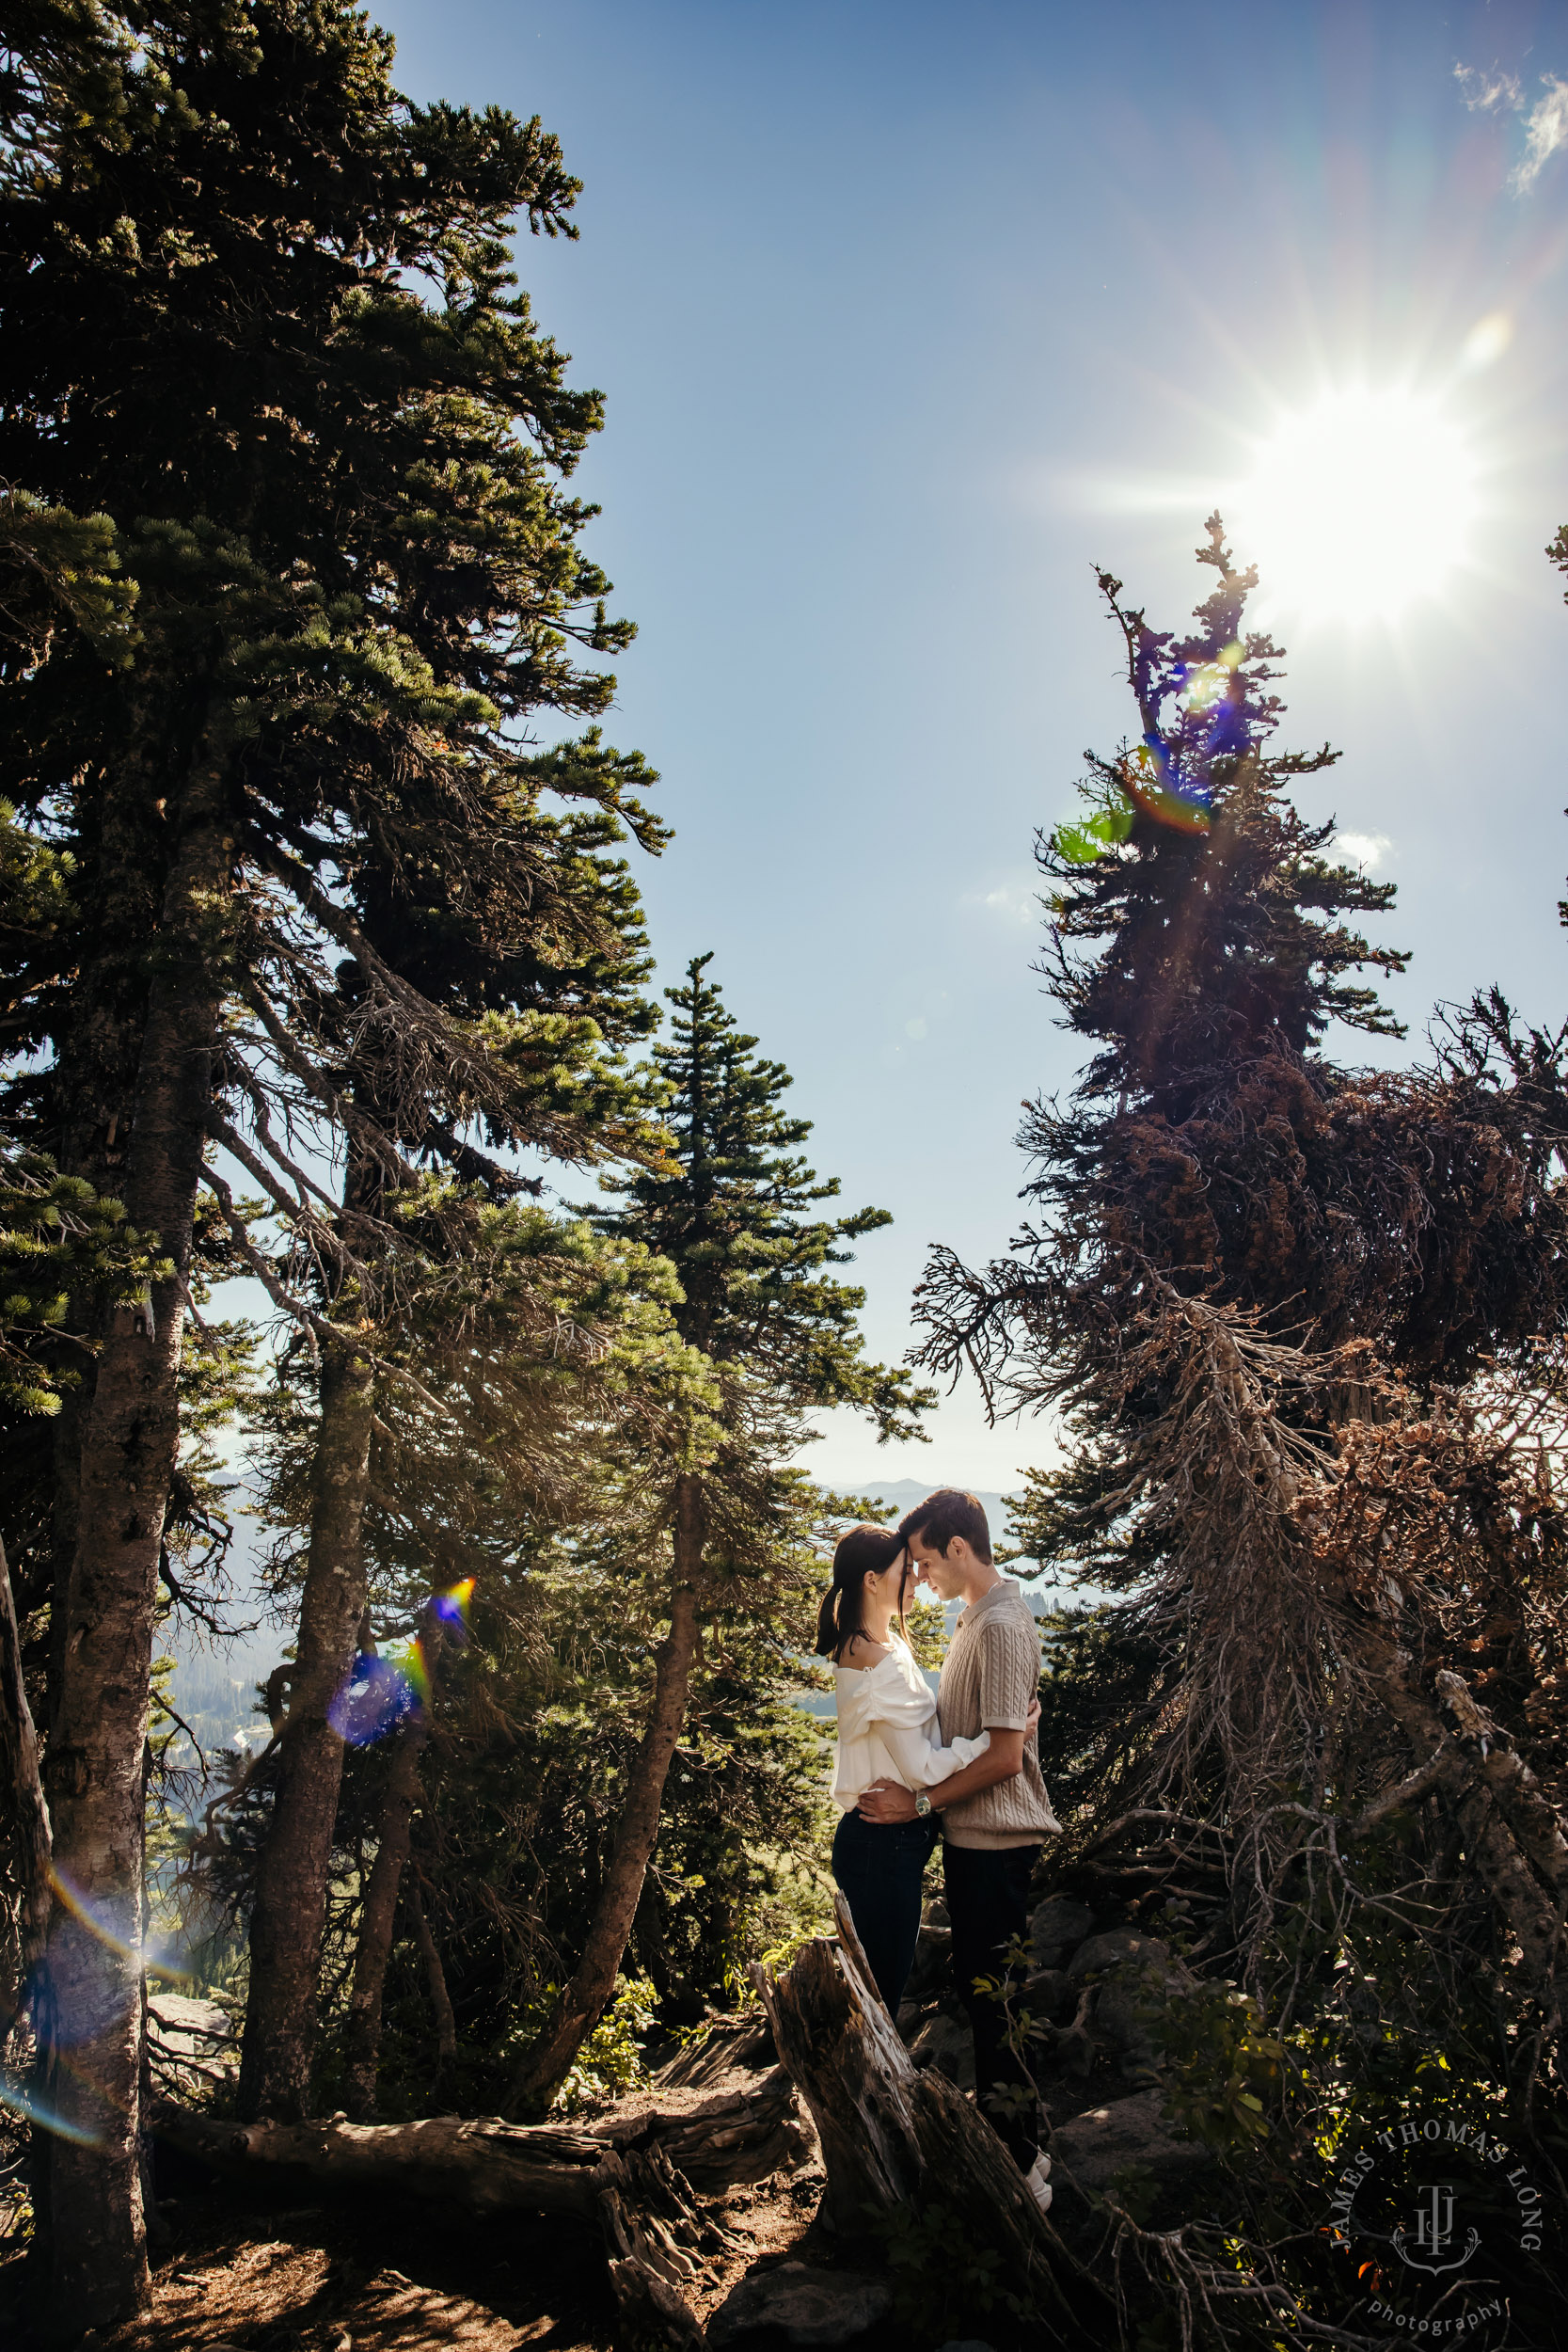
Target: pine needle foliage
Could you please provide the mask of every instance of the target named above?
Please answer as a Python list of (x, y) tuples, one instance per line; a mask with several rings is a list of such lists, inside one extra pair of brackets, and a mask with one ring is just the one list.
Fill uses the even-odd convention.
[(794, 1082), (782, 1065), (757, 1056), (757, 1040), (741, 1032), (702, 955), (689, 963), (685, 985), (666, 992), (673, 1008), (671, 1041), (655, 1047), (654, 1059), (669, 1092), (663, 1115), (674, 1140), (666, 1164), (606, 1183), (626, 1205), (596, 1216), (599, 1227), (654, 1248), (675, 1267), (684, 1296), (675, 1315), (684, 1337), (783, 1412), (848, 1404), (869, 1412), (882, 1438), (914, 1434), (929, 1392), (915, 1396), (908, 1372), (867, 1363), (856, 1325), (865, 1293), (827, 1272), (852, 1255), (846, 1246), (890, 1223), (890, 1212), (870, 1207), (832, 1219), (811, 1214), (841, 1191), (838, 1179), (820, 1180), (796, 1150), (811, 1134), (810, 1122), (786, 1114), (782, 1100)]

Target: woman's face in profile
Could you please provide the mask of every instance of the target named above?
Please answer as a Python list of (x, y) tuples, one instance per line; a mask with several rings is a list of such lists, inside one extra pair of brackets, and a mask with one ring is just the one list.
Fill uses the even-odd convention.
[(879, 1605), (886, 1606), (896, 1615), (906, 1608), (913, 1590), (913, 1571), (907, 1549), (902, 1548), (886, 1568), (879, 1575), (868, 1575), (866, 1581), (868, 1594), (873, 1595)]

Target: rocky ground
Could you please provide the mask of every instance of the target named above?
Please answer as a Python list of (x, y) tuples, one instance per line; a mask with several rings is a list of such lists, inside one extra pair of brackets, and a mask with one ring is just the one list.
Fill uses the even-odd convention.
[[(1137, 2174), (1148, 2192), (1171, 2191), (1204, 2167), (1205, 2152), (1173, 2131), (1166, 2121), (1143, 2010), (1151, 1986), (1194, 1981), (1167, 1937), (1151, 1932), (1137, 1905), (1090, 1883), (1090, 1901), (1072, 1894), (1053, 1896), (1037, 1906), (1031, 1919), (1031, 1968), (1018, 1999), (1046, 2028), (1035, 2053), (1056, 2200), (1053, 2218), (1069, 2231), (1091, 2218), (1093, 2200), (1121, 2175)], [(898, 2027), (917, 2064), (936, 2067), (972, 2096), (974, 2089), (973, 2044), (952, 1979), (945, 1908), (937, 1900), (928, 1907)], [(1167, 1924), (1186, 1933), (1191, 1918), (1185, 1906)]]

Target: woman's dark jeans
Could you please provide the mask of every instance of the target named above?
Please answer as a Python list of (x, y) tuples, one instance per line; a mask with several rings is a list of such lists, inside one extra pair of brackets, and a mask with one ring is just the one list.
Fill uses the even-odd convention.
[(913, 1959), (921, 1920), (923, 1876), (937, 1838), (939, 1824), (929, 1818), (904, 1823), (872, 1823), (852, 1809), (842, 1816), (832, 1846), (833, 1876), (846, 1899), (879, 1993), (890, 2012), (895, 2016)]

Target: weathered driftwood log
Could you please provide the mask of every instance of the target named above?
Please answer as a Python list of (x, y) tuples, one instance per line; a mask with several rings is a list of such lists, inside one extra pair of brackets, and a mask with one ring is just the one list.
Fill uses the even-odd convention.
[(1070, 2319), (1055, 2283), (1052, 2256), (1056, 2241), (1005, 2146), (985, 2119), (944, 2076), (917, 2071), (876, 1990), (843, 1898), (837, 1897), (840, 1940), (807, 1944), (788, 1972), (775, 1980), (753, 1971), (784, 2064), (794, 2077), (816, 2121), (827, 2175), (824, 2217), (847, 2235), (863, 2235), (868, 2213), (938, 2208), (959, 2223), (973, 2245), (1000, 2254), (1009, 2286), (1040, 2312)]

